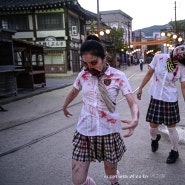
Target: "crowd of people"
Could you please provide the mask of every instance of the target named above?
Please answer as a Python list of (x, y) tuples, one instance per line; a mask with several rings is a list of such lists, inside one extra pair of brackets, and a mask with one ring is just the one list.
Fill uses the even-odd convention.
[[(118, 163), (122, 158), (126, 148), (123, 138), (132, 136), (139, 121), (139, 107), (134, 98), (134, 94), (126, 76), (123, 71), (110, 66), (106, 61), (106, 52), (100, 40), (93, 36), (89, 36), (80, 48), (80, 53), (83, 64), (83, 68), (74, 82), (73, 87), (67, 96), (63, 105), (63, 112), (65, 116), (69, 118), (73, 115), (68, 109), (69, 104), (76, 98), (80, 91), (82, 92), (82, 107), (74, 134), (73, 139), (72, 164), (72, 181), (73, 185), (96, 185), (96, 182), (92, 178), (88, 176), (88, 172), (91, 162), (96, 161), (103, 162), (106, 175), (110, 181), (111, 185), (119, 185), (119, 176)], [(183, 97), (185, 98), (185, 46), (182, 45), (175, 48), (171, 55), (165, 54), (159, 54), (155, 55), (143, 80), (137, 92), (137, 98), (141, 101), (142, 90), (153, 75), (153, 80), (151, 84), (151, 98), (146, 116), (146, 122), (150, 122), (151, 148), (152, 152), (157, 152), (159, 145), (159, 141), (161, 137), (158, 130), (158, 126), (162, 124), (166, 125), (169, 131), (169, 137), (172, 145), (166, 161), (167, 164), (175, 163), (179, 156), (178, 145), (178, 134), (176, 129), (176, 125), (180, 120), (177, 92), (176, 81), (180, 79)], [(132, 120), (120, 118), (116, 104), (116, 99), (120, 91), (125, 98), (129, 107)], [(128, 130), (128, 132), (122, 136), (122, 130)]]

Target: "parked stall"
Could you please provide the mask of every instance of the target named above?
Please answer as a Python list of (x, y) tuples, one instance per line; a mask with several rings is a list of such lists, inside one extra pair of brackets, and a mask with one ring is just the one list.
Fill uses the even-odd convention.
[(38, 85), (44, 87), (46, 84), (45, 72), (44, 53), (43, 46), (30, 42), (21, 40), (19, 39), (13, 39), (14, 55), (15, 60), (15, 64), (19, 69), (23, 69), (24, 71), (21, 72), (17, 77), (17, 84), (18, 88), (32, 88), (33, 91), (36, 85), (37, 87)]

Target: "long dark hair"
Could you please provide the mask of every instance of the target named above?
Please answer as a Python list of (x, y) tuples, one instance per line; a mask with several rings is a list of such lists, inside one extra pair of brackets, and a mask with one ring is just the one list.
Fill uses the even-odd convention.
[(97, 41), (93, 40), (88, 40), (86, 41), (82, 44), (82, 45), (80, 49), (80, 54), (81, 56), (88, 53), (101, 58), (102, 59), (106, 58), (105, 57), (105, 51), (101, 43)]

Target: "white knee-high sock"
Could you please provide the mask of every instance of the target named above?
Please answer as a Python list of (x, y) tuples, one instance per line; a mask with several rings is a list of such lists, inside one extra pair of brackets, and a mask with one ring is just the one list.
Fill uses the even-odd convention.
[(152, 140), (156, 140), (157, 135), (158, 131), (158, 127), (156, 128), (149, 127), (150, 131), (150, 133)]
[(177, 151), (178, 150), (179, 138), (179, 137), (176, 127), (172, 127), (174, 128), (168, 128), (169, 134), (169, 138), (172, 146), (172, 150)]

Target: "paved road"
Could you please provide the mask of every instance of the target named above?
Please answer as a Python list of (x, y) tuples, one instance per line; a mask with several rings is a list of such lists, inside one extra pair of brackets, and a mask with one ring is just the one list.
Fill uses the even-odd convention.
[[(71, 143), (72, 137), (81, 107), (81, 95), (78, 96), (70, 107), (70, 111), (73, 113), (73, 117), (68, 119), (63, 116), (61, 109), (65, 97), (71, 88), (71, 85), (67, 87), (39, 94), (8, 103), (3, 105), (8, 109), (8, 112), (1, 112), (0, 127), (0, 185), (71, 185), (71, 155), (72, 145)], [(180, 157), (176, 164), (168, 165), (165, 163), (169, 150), (170, 146), (167, 134), (165, 132), (165, 128), (161, 127), (162, 138), (160, 142), (160, 146), (158, 152), (152, 153), (150, 149), (150, 139), (148, 129), (148, 125), (145, 120), (146, 112), (149, 100), (149, 97), (146, 86), (142, 101), (137, 101), (140, 107), (140, 123), (132, 137), (125, 139), (125, 143), (127, 147), (127, 151), (124, 157), (119, 163), (120, 181), (121, 185), (141, 185), (145, 184), (150, 185), (184, 185), (185, 178), (183, 174), (185, 170), (185, 145), (182, 141), (179, 147)], [(133, 66), (124, 71), (128, 77), (133, 90), (137, 89), (140, 82), (147, 70), (146, 65), (143, 72), (139, 72), (139, 66)], [(104, 174), (103, 164), (96, 162), (91, 165), (89, 173), (96, 181), (98, 185), (107, 185), (111, 184), (107, 180)], [(124, 118), (129, 118), (130, 114), (127, 105), (124, 100), (120, 97), (118, 105), (120, 112), (120, 116)], [(184, 121), (185, 117), (184, 106), (181, 95), (180, 97), (180, 108), (182, 117), (181, 126), (181, 131), (184, 127)], [(10, 129), (5, 129), (8, 127), (13, 127)], [(15, 127), (15, 125), (20, 125)]]

